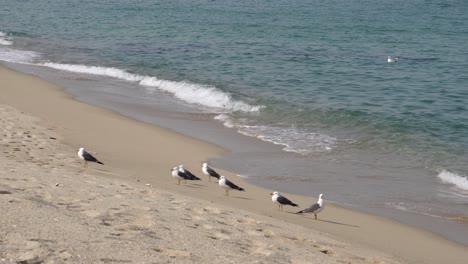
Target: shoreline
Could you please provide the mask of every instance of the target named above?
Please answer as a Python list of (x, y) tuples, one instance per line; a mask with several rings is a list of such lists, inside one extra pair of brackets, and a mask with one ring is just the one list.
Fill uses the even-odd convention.
[[(302, 217), (292, 214), (278, 212), (271, 202), (269, 194), (272, 190), (267, 190), (249, 184), (244, 180), (228, 172), (222, 171), (230, 180), (246, 189), (247, 193), (237, 193), (231, 192), (233, 196), (228, 198), (224, 197), (224, 191), (213, 183), (208, 185), (204, 176), (203, 187), (181, 189), (170, 176), (170, 168), (182, 163), (193, 172), (200, 176), (200, 164), (212, 157), (222, 155), (223, 150), (217, 146), (197, 140), (170, 130), (161, 128), (118, 115), (115, 112), (76, 101), (59, 87), (32, 76), (16, 72), (0, 65), (0, 75), (7, 84), (0, 97), (0, 103), (9, 105), (40, 118), (53, 125), (64, 138), (64, 143), (76, 150), (85, 142), (90, 152), (97, 153), (111, 173), (99, 171), (99, 175), (124, 175), (126, 179), (151, 184), (156, 188), (191, 196), (216, 204), (244, 210), (329, 234), (335, 238), (362, 245), (402, 258), (410, 262), (439, 263), (443, 262), (460, 263), (467, 258), (466, 247), (444, 239), (431, 233), (413, 228), (379, 217), (356, 212), (327, 204), (327, 209), (318, 216), (321, 221), (313, 221), (311, 217)], [(289, 194), (285, 194), (303, 208), (315, 202), (308, 198)], [(172, 158), (173, 166), (168, 166), (167, 161)], [(167, 146), (161, 151), (160, 145)], [(288, 207), (287, 212), (294, 211)], [(119, 143), (125, 146), (124, 151)], [(169, 149), (166, 142), (170, 142)]]
[[(327, 192), (327, 201), (332, 200), (337, 206), (385, 218), (439, 235), (448, 240), (468, 246), (468, 233), (463, 211), (457, 214), (429, 213), (407, 210), (403, 206), (417, 205), (423, 208), (428, 206), (421, 197), (423, 204), (413, 204), (411, 197), (400, 199), (389, 193), (378, 193), (377, 188), (369, 188), (369, 184), (384, 184), (388, 190), (398, 190), (402, 193), (412, 193), (415, 188), (419, 188), (416, 183), (399, 186), (398, 181), (395, 185), (389, 180), (374, 178), (373, 182), (361, 182), (365, 177), (357, 175), (379, 175), (383, 172), (389, 173), (389, 179), (396, 177), (403, 172), (387, 171), (383, 168), (363, 166), (349, 175), (353, 185), (343, 184), (341, 175), (347, 175), (349, 167), (354, 164), (323, 161), (321, 157), (304, 160), (302, 156), (298, 157), (296, 153), (285, 152), (282, 147), (256, 138), (244, 135), (236, 129), (228, 128), (223, 124), (214, 120), (213, 113), (203, 113), (179, 102), (174, 102), (175, 98), (162, 94), (143, 98), (139, 85), (109, 79), (77, 74), (35, 65), (12, 64), (6, 63), (14, 70), (36, 76), (61, 87), (65, 93), (71, 95), (75, 100), (106, 109), (136, 121), (164, 128), (219, 147), (225, 150), (225, 154), (210, 159), (211, 165), (237, 174), (242, 177), (247, 170), (255, 176), (246, 179), (250, 184), (267, 189), (274, 189), (307, 197), (313, 197), (322, 192)], [(313, 170), (318, 180), (309, 177), (301, 179), (303, 172)], [(123, 98), (127, 91), (134, 91), (131, 96)], [(366, 160), (365, 153), (355, 155)], [(442, 209), (435, 202), (435, 211)], [(286, 172), (284, 168), (292, 168)], [(357, 193), (369, 195), (354, 195)]]

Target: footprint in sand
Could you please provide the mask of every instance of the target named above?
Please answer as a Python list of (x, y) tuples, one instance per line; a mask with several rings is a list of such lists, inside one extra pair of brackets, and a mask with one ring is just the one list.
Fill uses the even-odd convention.
[(220, 214), (221, 212), (221, 210), (217, 208), (211, 207), (204, 207), (203, 210), (207, 213), (211, 215)]
[(323, 249), (319, 250), (320, 252), (330, 256), (332, 256), (336, 253), (335, 252), (329, 249)]
[(217, 232), (213, 233), (207, 236), (209, 237), (216, 240), (226, 240), (231, 238), (232, 237), (228, 235), (230, 234), (226, 234), (222, 232)]
[(85, 210), (80, 212), (86, 216), (94, 218), (99, 216), (102, 213), (96, 210)]
[(275, 253), (275, 250), (273, 245), (265, 242), (259, 241), (252, 241), (251, 248), (251, 253), (255, 254), (259, 254), (267, 256), (269, 256)]
[(201, 216), (195, 215), (196, 216), (192, 216), (192, 220), (195, 221), (203, 221), (207, 218), (205, 218)]
[(204, 229), (211, 230), (215, 228), (211, 225), (205, 224), (204, 224), (202, 226)]
[(243, 231), (243, 229), (238, 230), (241, 232), (245, 232), (247, 235), (251, 236), (255, 236), (259, 237), (262, 236), (268, 238), (275, 236), (275, 232), (268, 230), (266, 230), (261, 228), (257, 228), (252, 230)]
[(156, 248), (155, 251), (161, 254), (171, 257), (190, 257), (191, 253), (187, 251), (170, 249), (166, 248)]
[[(17, 258), (16, 263), (47, 263), (47, 256), (50, 255), (50, 250), (48, 247), (48, 245), (39, 241), (34, 241), (34, 239), (27, 241), (24, 242), (22, 253)], [(45, 241), (46, 243), (49, 242), (54, 242), (52, 241)]]

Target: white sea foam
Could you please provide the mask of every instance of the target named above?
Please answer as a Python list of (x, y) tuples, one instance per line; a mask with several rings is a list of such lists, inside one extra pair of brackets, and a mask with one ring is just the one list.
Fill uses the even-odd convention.
[(145, 77), (140, 75), (130, 73), (124, 70), (119, 69), (110, 67), (90, 66), (84, 65), (64, 64), (48, 62), (41, 65), (55, 69), (62, 70), (72, 72), (89, 74), (93, 75), (106, 76), (124, 80), (136, 82), (141, 80)]
[(438, 178), (444, 183), (452, 184), (459, 188), (463, 190), (468, 191), (468, 178), (465, 176), (461, 176), (443, 169), (438, 175)]
[(14, 43), (11, 41), (6, 39), (0, 38), (0, 45), (6, 45), (4, 46), (11, 45)]
[(31, 51), (26, 51), (13, 49), (5, 47), (4, 48), (0, 48), (0, 60), (9, 62), (18, 63), (31, 63), (36, 59), (40, 57), (40, 53)]
[(388, 202), (386, 203), (385, 204), (385, 205), (394, 209), (396, 209), (402, 211), (411, 211), (405, 203), (399, 202)]
[(253, 106), (241, 101), (235, 100), (228, 94), (219, 90), (216, 87), (185, 82), (179, 82), (159, 79), (155, 77), (146, 77), (138, 83), (147, 87), (154, 87), (158, 89), (172, 93), (177, 98), (186, 102), (214, 108), (218, 108), (230, 111), (234, 111), (253, 112), (258, 111), (264, 106)]
[(409, 212), (428, 216), (438, 218), (442, 218), (442, 217), (433, 213), (431, 208), (427, 206), (420, 204), (413, 204), (401, 202), (387, 202), (386, 201), (385, 206), (401, 211)]
[(214, 117), (214, 120), (217, 120), (223, 123), (224, 126), (228, 128), (235, 128), (235, 124), (233, 123), (231, 118), (228, 115), (224, 114), (219, 114)]
[(9, 36), (5, 33), (0, 31), (0, 45), (6, 45), (4, 46), (11, 45), (13, 44), (13, 41), (11, 41), (11, 37)]
[(336, 148), (338, 144), (338, 139), (327, 135), (313, 132), (291, 126), (286, 126), (282, 127), (278, 126), (252, 125), (246, 125), (247, 121), (245, 120), (235, 120), (227, 114), (221, 114), (214, 117), (214, 119), (222, 122), (225, 127), (237, 129), (238, 132), (247, 136), (254, 137), (274, 144), (284, 146), (283, 151), (298, 153), (304, 155), (320, 152), (329, 151)]

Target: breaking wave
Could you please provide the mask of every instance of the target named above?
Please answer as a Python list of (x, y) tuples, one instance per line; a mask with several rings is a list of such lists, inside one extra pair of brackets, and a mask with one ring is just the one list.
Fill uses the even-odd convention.
[(463, 190), (468, 191), (468, 178), (465, 176), (461, 176), (443, 169), (438, 175), (438, 178), (444, 183), (452, 184), (459, 188)]
[(13, 43), (13, 41), (12, 41), (10, 36), (9, 35), (5, 33), (0, 31), (0, 45), (6, 45), (4, 46), (12, 45)]
[(110, 67), (90, 66), (85, 65), (63, 64), (47, 62), (42, 65), (48, 67), (55, 69), (67, 71), (72, 72), (103, 76), (111, 77), (124, 80), (136, 82), (142, 80), (144, 77), (140, 75), (133, 74), (120, 69)]
[(48, 62), (41, 65), (60, 70), (79, 73), (111, 77), (132, 82), (137, 82), (141, 85), (151, 89), (154, 88), (171, 93), (177, 98), (186, 102), (199, 105), (231, 111), (255, 112), (263, 108), (265, 106), (260, 106), (250, 105), (242, 101), (232, 99), (231, 95), (220, 90), (215, 87), (211, 86), (197, 84), (183, 81), (181, 82), (165, 80), (154, 77), (135, 74), (117, 68), (94, 66), (66, 64)]

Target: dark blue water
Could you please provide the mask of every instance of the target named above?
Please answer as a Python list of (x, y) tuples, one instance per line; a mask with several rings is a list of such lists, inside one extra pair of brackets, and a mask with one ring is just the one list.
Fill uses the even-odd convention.
[[(354, 1), (275, 0), (267, 1), (100, 1), (37, 1), (0, 1), (0, 60), (62, 71), (107, 81), (99, 90), (123, 94), (138, 104), (154, 104), (162, 98), (170, 97), (188, 112), (206, 115), (230, 129), (251, 137), (281, 146), (282, 153), (254, 153), (234, 152), (224, 159), (215, 161), (219, 165), (250, 177), (257, 184), (316, 197), (319, 193), (328, 192), (331, 200), (353, 206), (364, 205), (375, 212), (387, 209), (405, 211), (439, 219), (465, 219), (468, 214), (468, 63), (468, 2), (460, 0), (446, 1), (372, 1), (368, 0)], [(387, 63), (387, 56), (400, 57), (398, 63)]]

